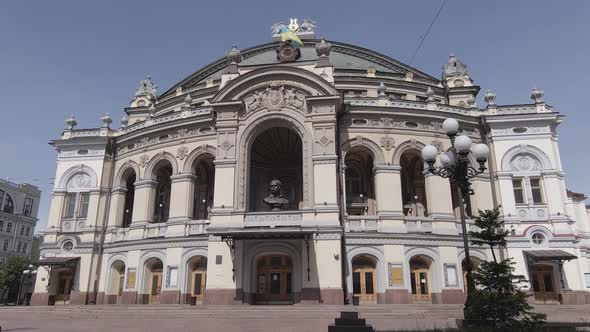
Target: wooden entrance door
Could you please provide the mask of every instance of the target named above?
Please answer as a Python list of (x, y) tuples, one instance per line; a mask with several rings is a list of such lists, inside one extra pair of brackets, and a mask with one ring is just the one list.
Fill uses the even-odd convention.
[(203, 298), (206, 282), (206, 270), (195, 270), (192, 274), (192, 281), (191, 292), (192, 296), (196, 298), (196, 304), (203, 304)]
[(411, 272), (411, 287), (413, 299), (413, 303), (431, 303), (430, 287), (429, 280), (429, 273), (428, 269), (424, 268), (417, 269), (413, 269)]
[(151, 274), (149, 300), (150, 305), (151, 304), (158, 304), (160, 303), (160, 299), (162, 286), (162, 273), (161, 271), (151, 272)]
[(122, 297), (124, 285), (124, 277), (125, 279), (124, 273), (120, 273), (118, 278), (117, 281), (117, 292), (116, 303), (120, 305)]
[(65, 271), (60, 273), (59, 272), (58, 285), (58, 289), (56, 295), (56, 301), (55, 299), (56, 304), (69, 304), (71, 291), (73, 284), (73, 273), (70, 271)]
[(353, 295), (359, 297), (359, 304), (376, 304), (375, 268), (371, 267), (353, 267)]
[(273, 255), (260, 258), (257, 266), (256, 283), (256, 304), (293, 304), (292, 276), (291, 259), (285, 255)]
[(535, 302), (541, 304), (555, 304), (559, 303), (558, 296), (553, 268), (552, 266), (533, 266), (531, 273), (532, 284), (535, 298)]
[(293, 300), (292, 295), (292, 275), (290, 271), (276, 269), (278, 270), (258, 271), (256, 302), (258, 304), (292, 304)]

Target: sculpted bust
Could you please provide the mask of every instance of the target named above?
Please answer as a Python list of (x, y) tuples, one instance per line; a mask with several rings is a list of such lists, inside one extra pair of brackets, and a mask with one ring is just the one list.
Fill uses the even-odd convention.
[(288, 205), (289, 201), (282, 196), (281, 191), (281, 183), (278, 179), (273, 179), (270, 184), (270, 192), (268, 196), (262, 200), (272, 209), (270, 210), (274, 211), (283, 210), (287, 204)]

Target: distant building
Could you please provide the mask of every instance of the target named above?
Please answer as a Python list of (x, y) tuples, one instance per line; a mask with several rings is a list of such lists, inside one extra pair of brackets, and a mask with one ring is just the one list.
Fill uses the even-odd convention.
[(0, 179), (0, 261), (4, 261), (7, 257), (15, 255), (25, 255), (31, 257), (31, 253), (35, 227), (38, 220), (37, 217), (41, 191), (35, 186), (28, 184), (18, 184), (5, 180)]
[[(225, 55), (159, 94), (152, 78), (142, 80), (117, 129), (108, 113), (97, 128), (76, 128), (76, 118), (70, 117), (61, 136), (51, 142), (58, 153), (54, 188), (32, 303), (38, 305), (58, 304), (175, 303), (233, 304), (352, 303), (463, 303), (466, 265), (460, 207), (465, 206), (469, 230), (477, 229), (472, 220), (477, 211), (499, 207), (509, 235), (501, 254), (479, 246), (472, 246), (469, 255), (475, 265), (494, 256), (514, 258), (516, 272), (531, 281), (521, 284), (531, 295), (530, 302), (558, 304), (590, 303), (590, 227), (583, 194), (567, 193), (558, 142), (558, 127), (564, 116), (542, 100), (543, 92), (534, 88), (527, 104), (498, 105), (492, 92), (484, 93), (485, 107), (477, 106), (479, 90), (465, 64), (453, 55), (445, 61), (440, 79), (379, 53), (346, 43), (314, 39), (314, 22), (305, 19), (299, 26), (294, 18), (289, 27), (296, 40), (281, 43), (282, 24), (273, 25), (273, 42), (244, 49), (231, 48)], [(445, 118), (456, 118), (458, 139), (489, 145), (490, 152), (485, 172), (473, 177), (472, 195), (463, 202), (455, 182), (426, 172), (421, 150), (426, 144), (440, 152), (451, 150)], [(454, 162), (447, 153), (445, 165)]]

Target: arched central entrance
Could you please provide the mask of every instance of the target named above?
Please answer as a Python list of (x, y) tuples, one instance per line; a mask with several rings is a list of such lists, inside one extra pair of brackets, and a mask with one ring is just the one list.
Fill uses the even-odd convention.
[(291, 259), (288, 255), (280, 254), (269, 254), (258, 258), (256, 264), (256, 285), (255, 304), (293, 304), (293, 267)]
[(262, 132), (257, 136), (252, 145), (250, 153), (250, 174), (249, 211), (266, 211), (270, 208), (264, 204), (263, 199), (269, 195), (269, 185), (272, 179), (276, 179), (280, 180), (282, 185), (282, 194), (290, 203), (284, 208), (287, 210), (298, 210), (302, 201), (302, 185), (303, 181), (302, 166), (302, 141), (298, 134), (294, 131), (285, 127), (273, 127)]

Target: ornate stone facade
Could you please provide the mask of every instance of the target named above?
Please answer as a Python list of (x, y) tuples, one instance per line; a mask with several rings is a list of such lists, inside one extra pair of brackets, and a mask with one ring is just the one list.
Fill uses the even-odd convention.
[[(587, 230), (590, 226), (582, 194), (567, 193), (557, 145), (557, 128), (562, 116), (543, 102), (541, 90), (532, 93), (533, 105), (494, 105), (495, 95), (487, 92), (485, 109), (474, 104), (479, 90), (463, 63), (451, 55), (440, 80), (372, 51), (342, 43), (314, 39), (315, 22), (307, 20), (300, 25), (291, 20), (291, 28), (302, 41), (301, 59), (285, 64), (275, 58), (280, 42), (240, 51), (235, 47), (219, 60), (193, 74), (159, 95), (151, 78), (142, 81), (120, 128), (76, 129), (76, 120), (69, 118), (62, 137), (52, 142), (59, 152), (56, 179), (42, 253), (46, 269), (40, 269), (33, 303), (199, 303), (294, 303), (302, 301), (338, 303), (358, 297), (361, 303), (456, 303), (464, 287), (462, 268), (463, 253), (456, 190), (448, 180), (425, 173), (419, 150), (428, 143), (442, 152), (452, 147), (441, 126), (446, 116), (458, 119), (461, 133), (492, 146), (488, 171), (473, 180), (474, 195), (465, 203), (470, 219), (475, 211), (499, 206), (510, 235), (507, 247), (498, 255), (515, 258), (517, 272), (535, 281), (537, 271), (551, 271), (555, 291), (542, 301), (586, 302), (590, 270)], [(270, 211), (261, 204), (271, 178), (282, 181), (283, 210)], [(557, 250), (576, 258), (532, 260), (530, 251)], [(472, 247), (474, 259), (484, 260), (492, 256), (487, 248)], [(72, 280), (71, 294), (60, 294), (59, 281)], [(272, 27), (275, 39), (283, 29), (280, 25)], [(421, 280), (427, 283), (428, 292), (421, 293)]]

